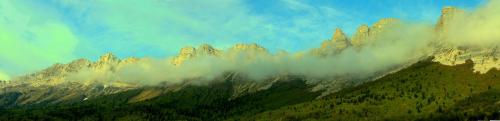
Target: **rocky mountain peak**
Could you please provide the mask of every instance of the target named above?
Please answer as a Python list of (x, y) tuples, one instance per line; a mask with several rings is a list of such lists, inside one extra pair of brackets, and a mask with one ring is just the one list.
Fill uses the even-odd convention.
[(373, 35), (380, 32), (384, 30), (384, 28), (389, 27), (387, 26), (392, 26), (399, 23), (400, 21), (399, 19), (391, 18), (386, 18), (382, 19), (377, 22), (370, 28), (370, 32), (372, 32), (369, 34)]
[(211, 45), (207, 44), (201, 44), (198, 48), (201, 50), (215, 50)]
[(185, 61), (191, 58), (198, 56), (220, 56), (221, 54), (220, 50), (215, 49), (215, 48), (210, 45), (206, 44), (203, 44), (196, 48), (190, 46), (182, 48), (181, 49), (179, 55), (178, 55), (175, 57), (173, 59), (171, 63), (175, 65), (179, 65), (183, 63)]
[(189, 47), (184, 47), (180, 49), (179, 57), (180, 56), (187, 57), (191, 57), (191, 56), (195, 55), (196, 49), (194, 47), (188, 46)]
[(129, 58), (124, 59), (121, 61), (119, 62), (122, 64), (126, 64), (135, 63), (139, 61), (141, 59), (133, 57), (129, 57)]
[(386, 18), (382, 19), (377, 22), (370, 27), (366, 25), (362, 25), (359, 27), (358, 28), (355, 34), (353, 35), (351, 43), (353, 46), (359, 49), (362, 46), (369, 42), (368, 40), (384, 30), (387, 27), (396, 25), (401, 22), (399, 19), (391, 18)]
[(395, 18), (386, 18), (382, 19), (375, 23), (372, 27), (372, 29), (382, 28), (387, 25), (392, 24), (399, 22), (400, 22), (400, 20)]
[(336, 29), (331, 40), (327, 40), (322, 43), (321, 48), (320, 46), (321, 51), (332, 51), (326, 53), (337, 53), (348, 47), (350, 44), (348, 39), (345, 34), (344, 34), (340, 28), (336, 28)]
[(216, 49), (211, 46), (212, 45), (207, 44), (203, 44), (199, 46), (197, 50), (198, 52), (199, 50), (199, 53), (206, 55), (218, 55), (220, 54), (219, 50)]
[(72, 71), (77, 71), (82, 68), (85, 67), (87, 67), (91, 65), (92, 63), (92, 62), (86, 59), (82, 58), (77, 60), (70, 62), (72, 63), (67, 64), (66, 67), (67, 65), (69, 70), (70, 69)]
[(101, 56), (100, 57), (98, 61), (90, 65), (91, 68), (96, 69), (102, 71), (114, 70), (113, 69), (113, 67), (121, 61), (116, 57), (116, 56), (109, 52)]
[(351, 45), (349, 40), (347, 37), (340, 28), (336, 28), (332, 38), (329, 40), (327, 40), (323, 41), (320, 47), (321, 48), (317, 48), (310, 50), (311, 54), (315, 55), (324, 56), (333, 55), (337, 54), (341, 52), (345, 49), (349, 47)]
[(114, 62), (118, 61), (118, 58), (110, 52), (109, 52), (105, 54), (101, 56), (100, 55), (99, 61), (98, 59), (97, 63), (105, 63)]
[(332, 41), (335, 42), (341, 42), (348, 41), (346, 36), (343, 31), (339, 28), (336, 28), (336, 29), (332, 38)]
[[(170, 62), (174, 65), (179, 65), (190, 59), (194, 57), (203, 56), (221, 56), (226, 53), (223, 53), (222, 51), (215, 48), (207, 44), (203, 44), (198, 47), (199, 48), (189, 47), (185, 47), (181, 49), (179, 55), (175, 56)], [(236, 44), (227, 51), (228, 52), (230, 53), (235, 52), (252, 52), (265, 53), (268, 51), (267, 50), (259, 45), (253, 43), (251, 44)]]
[(179, 55), (178, 55), (175, 57), (173, 59), (171, 63), (174, 65), (179, 65), (181, 64), (188, 59), (194, 57), (196, 53), (196, 49), (194, 47), (188, 46), (189, 47), (184, 47), (180, 49)]
[(369, 35), (370, 29), (368, 26), (369, 25), (364, 24), (364, 25), (359, 26), (355, 34), (353, 35), (351, 43), (354, 47), (358, 47), (358, 49), (361, 45), (362, 47), (363, 41), (367, 39)]
[(241, 51), (239, 50), (246, 51), (263, 51), (261, 52), (267, 51), (266, 49), (259, 45), (255, 43), (250, 43), (252, 44), (236, 44), (230, 49), (232, 50), (236, 50)]
[(446, 32), (446, 28), (452, 19), (456, 17), (457, 16), (464, 14), (464, 11), (460, 9), (453, 7), (446, 7), (442, 9), (440, 18), (439, 19), (437, 24), (436, 25), (436, 31), (441, 32)]

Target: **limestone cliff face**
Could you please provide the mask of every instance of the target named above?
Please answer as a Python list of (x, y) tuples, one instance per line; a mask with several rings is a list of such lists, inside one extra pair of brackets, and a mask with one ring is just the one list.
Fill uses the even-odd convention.
[(206, 44), (203, 44), (199, 46), (197, 50), (198, 54), (205, 55), (207, 55), (220, 56), (221, 52), (210, 45)]
[(432, 61), (438, 62), (442, 63), (441, 64), (453, 66), (453, 65), (462, 64), (466, 62), (466, 60), (472, 60), (474, 64), (474, 68), (473, 66), (475, 72), (485, 73), (494, 68), (499, 69), (500, 69), (500, 61), (498, 60), (500, 57), (500, 52), (498, 52), (498, 47), (496, 46), (492, 46), (490, 47), (480, 47), (482, 48), (474, 47), (453, 47), (441, 48), (436, 51), (435, 57)]
[(247, 56), (251, 57), (260, 54), (268, 54), (267, 50), (261, 46), (256, 44), (257, 43), (254, 43), (250, 44), (236, 44), (230, 48), (225, 51), (220, 50), (216, 49), (211, 46), (207, 44), (203, 44), (198, 47), (199, 48), (189, 47), (185, 47), (181, 49), (178, 55), (174, 57), (171, 61), (172, 64), (176, 65), (180, 65), (184, 63), (186, 61), (195, 57), (209, 56), (218, 57), (223, 57), (232, 56), (235, 54), (245, 54), (245, 56)]
[(236, 44), (232, 47), (225, 51), (224, 56), (229, 57), (236, 56), (234, 55), (241, 56), (245, 56), (249, 59), (254, 58), (257, 56), (267, 55), (269, 54), (267, 50), (263, 47), (255, 43), (250, 43), (252, 44)]
[(369, 34), (370, 30), (368, 26), (366, 25), (361, 25), (357, 30), (355, 34), (353, 35), (351, 43), (354, 47), (359, 48), (363, 45), (364, 41), (368, 39)]
[(464, 14), (464, 11), (460, 9), (452, 7), (446, 7), (442, 9), (440, 18), (439, 19), (437, 24), (436, 25), (435, 30), (440, 33), (448, 31), (447, 30), (447, 28), (452, 20), (455, 18)]
[(179, 65), (192, 58), (198, 56), (219, 56), (221, 55), (221, 51), (216, 49), (211, 46), (207, 44), (203, 44), (198, 47), (199, 48), (189, 47), (185, 47), (180, 50), (179, 54), (172, 59), (171, 63), (175, 65)]
[(179, 55), (175, 57), (172, 61), (172, 64), (176, 65), (180, 65), (181, 64), (185, 61), (191, 58), (196, 55), (195, 50), (195, 48), (191, 47), (183, 47), (185, 48), (181, 48)]
[(244, 51), (251, 52), (260, 52), (267, 53), (267, 49), (265, 49), (265, 48), (261, 46), (256, 44), (257, 43), (253, 43), (249, 44), (236, 44), (227, 51), (234, 52), (246, 52)]
[(392, 18), (386, 18), (380, 20), (374, 24), (370, 27), (366, 25), (361, 25), (353, 35), (351, 40), (347, 37), (341, 29), (337, 28), (334, 33), (332, 39), (324, 41), (319, 48), (312, 49), (309, 53), (313, 55), (323, 56), (329, 56), (336, 55), (340, 53), (347, 48), (352, 47), (357, 50), (359, 50), (365, 46), (369, 46), (372, 45), (374, 40), (379, 37), (380, 33), (386, 31), (390, 27), (398, 25), (400, 22), (400, 20)]
[(103, 55), (102, 55), (98, 61), (95, 63), (99, 65), (100, 64), (109, 64), (118, 62), (119, 60), (116, 56), (111, 53), (107, 53)]
[(88, 69), (94, 72), (112, 72), (116, 69), (121, 67), (139, 61), (135, 58), (128, 58), (124, 60), (120, 60), (110, 52), (101, 56), (99, 60), (92, 62), (86, 59), (79, 59), (66, 64), (55, 64), (48, 68), (35, 73), (16, 78), (14, 78), (12, 82), (0, 86), (0, 94), (11, 93), (19, 93), (20, 95), (15, 99), (13, 103), (19, 105), (26, 105), (40, 103), (57, 103), (67, 101), (80, 101), (87, 98), (116, 93), (136, 88), (137, 85), (120, 82), (111, 82), (104, 83), (88, 81), (84, 82), (75, 81), (68, 78), (68, 75), (79, 72), (83, 69)]
[(70, 73), (77, 72), (81, 69), (86, 67), (90, 67), (92, 63), (89, 60), (85, 59), (79, 59), (67, 64), (55, 64), (52, 66), (48, 68), (38, 72), (28, 75), (24, 76), (14, 79), (13, 80), (17, 82), (29, 81), (33, 81), (32, 85), (37, 86), (41, 84), (45, 84), (56, 85), (62, 83), (64, 79), (64, 76)]
[(359, 27), (358, 28), (355, 34), (353, 35), (351, 43), (356, 49), (359, 49), (366, 45), (367, 45), (371, 44), (375, 37), (376, 37), (382, 32), (386, 30), (386, 28), (396, 25), (401, 22), (400, 21), (400, 20), (392, 18), (386, 18), (380, 20), (374, 24), (373, 23), (372, 27), (368, 27), (367, 25), (362, 25)]
[(320, 48), (318, 48), (314, 50), (312, 50), (312, 53), (315, 55), (326, 56), (330, 55), (334, 55), (342, 52), (342, 51), (350, 46), (351, 46), (350, 42), (348, 38), (340, 28), (337, 28), (334, 33), (331, 39), (330, 40), (326, 40), (321, 44)]
[(132, 57), (123, 59), (123, 60), (118, 59), (116, 56), (111, 53), (107, 53), (103, 55), (94, 63), (92, 63), (88, 66), (92, 71), (99, 72), (113, 72), (125, 66), (130, 64), (139, 62), (141, 60), (138, 58)]
[(136, 63), (141, 60), (138, 58), (132, 57), (128, 57), (130, 58), (126, 58), (120, 61), (119, 61), (118, 65), (121, 66), (129, 64)]
[(371, 33), (369, 35), (375, 36), (379, 34), (379, 33), (384, 31), (388, 28), (392, 26), (394, 26), (400, 23), (400, 20), (399, 19), (391, 18), (386, 18), (382, 19), (377, 22), (371, 27), (369, 32)]
[(109, 71), (113, 71), (117, 68), (115, 68), (120, 61), (116, 56), (111, 53), (107, 53), (103, 55), (94, 63), (89, 67), (96, 71), (102, 72)]
[(470, 46), (458, 46), (447, 42), (448, 36), (447, 31), (448, 33), (450, 24), (453, 24), (454, 19), (458, 19), (457, 17), (464, 15), (464, 11), (453, 7), (447, 7), (442, 9), (440, 18), (436, 24), (435, 30), (438, 36), (435, 43), (436, 48), (435, 57), (433, 61), (440, 62), (441, 64), (453, 66), (453, 65), (466, 63), (464, 62), (469, 59), (473, 61), (474, 65), (474, 69), (476, 72), (485, 73), (493, 68), (500, 68), (500, 63), (497, 58), (500, 58), (500, 54), (497, 49), (498, 47), (494, 45), (486, 47)]
[(335, 50), (336, 51), (341, 51), (351, 45), (348, 38), (341, 29), (337, 28), (335, 31), (331, 40), (323, 42), (321, 46), (321, 48), (327, 49), (325, 48), (331, 48)]

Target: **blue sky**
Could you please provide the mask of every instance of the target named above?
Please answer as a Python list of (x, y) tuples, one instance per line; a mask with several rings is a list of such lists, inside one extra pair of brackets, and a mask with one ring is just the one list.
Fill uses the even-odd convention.
[(360, 24), (370, 25), (382, 18), (392, 17), (412, 22), (435, 23), (440, 15), (440, 9), (445, 6), (455, 6), (469, 11), (486, 2), (482, 0), (80, 0), (2, 0), (0, 4), (0, 77), (4, 72), (8, 75), (16, 75), (44, 68), (54, 63), (64, 63), (79, 58), (87, 58), (94, 60), (106, 52), (112, 52), (121, 58), (131, 56), (140, 57), (149, 56), (159, 58), (175, 55), (181, 47), (199, 45), (205, 42), (219, 48), (226, 48), (236, 43), (257, 43), (272, 51), (283, 50), (294, 52), (319, 46), (322, 41), (330, 38), (335, 28), (339, 27), (350, 36)]

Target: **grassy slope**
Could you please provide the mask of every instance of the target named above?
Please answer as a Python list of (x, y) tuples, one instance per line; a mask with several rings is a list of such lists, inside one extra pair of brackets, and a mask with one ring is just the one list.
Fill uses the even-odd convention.
[(251, 120), (454, 120), (491, 118), (498, 119), (498, 112), (500, 109), (500, 71), (496, 70), (492, 70), (485, 74), (472, 73), (472, 62), (455, 66), (446, 66), (436, 63), (428, 61), (422, 61), (408, 68), (377, 80), (373, 82), (366, 83), (360, 86), (343, 90), (322, 99), (281, 108), (277, 110), (267, 111), (254, 116), (244, 118)]

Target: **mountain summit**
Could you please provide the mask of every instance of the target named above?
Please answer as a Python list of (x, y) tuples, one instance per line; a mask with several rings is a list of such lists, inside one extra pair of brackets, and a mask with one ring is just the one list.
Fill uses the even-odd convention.
[(446, 27), (449, 26), (450, 22), (454, 19), (466, 13), (462, 10), (454, 7), (446, 7), (442, 9), (440, 18), (439, 18), (438, 22), (435, 27), (436, 31), (440, 32), (444, 32), (448, 31), (445, 29), (449, 29)]
[(331, 51), (334, 53), (339, 53), (343, 50), (350, 46), (350, 43), (348, 38), (340, 28), (336, 28), (336, 29), (331, 40), (324, 41), (321, 45), (320, 49), (321, 49), (324, 51)]

